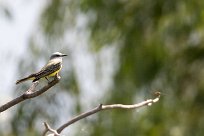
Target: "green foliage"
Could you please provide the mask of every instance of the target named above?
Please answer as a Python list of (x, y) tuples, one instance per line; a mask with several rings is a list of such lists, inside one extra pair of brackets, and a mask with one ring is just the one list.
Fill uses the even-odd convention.
[[(160, 89), (164, 94), (159, 102), (152, 106), (136, 111), (122, 111), (118, 110), (108, 111), (99, 114), (95, 120), (91, 121), (87, 121), (85, 125), (89, 126), (93, 129), (88, 130), (89, 136), (125, 136), (123, 135), (133, 136), (137, 135), (142, 136), (156, 136), (160, 135), (179, 136), (201, 136), (204, 132), (203, 128), (204, 124), (204, 109), (202, 108), (204, 103), (204, 73), (203, 69), (204, 65), (203, 59), (204, 55), (204, 32), (204, 9), (203, 11), (204, 2), (200, 1), (152, 0), (83, 0), (79, 2), (71, 1), (67, 2), (63, 1), (55, 1), (53, 0), (42, 15), (42, 19), (41, 23), (45, 37), (51, 37), (51, 41), (63, 36), (66, 30), (69, 29), (69, 25), (74, 25), (77, 13), (82, 12), (87, 15), (90, 20), (88, 26), (91, 32), (90, 41), (92, 47), (99, 50), (105, 45), (111, 46), (116, 44), (119, 51), (119, 68), (115, 72), (113, 88), (105, 94), (104, 99), (105, 103), (117, 103), (130, 104), (147, 98), (143, 96), (149, 96), (151, 90)], [(33, 120), (37, 118), (35, 109), (23, 108), (26, 104), (18, 108), (16, 116), (13, 119), (12, 129), (19, 134), (21, 129), (18, 125), (20, 121), (30, 128), (34, 126)], [(70, 94), (75, 94), (76, 98), (75, 113), (81, 111), (81, 104), (78, 96), (80, 93), (79, 85), (73, 71), (66, 71), (66, 77), (63, 77), (67, 82), (62, 83), (59, 89), (66, 91), (71, 87), (74, 91)], [(34, 43), (30, 51), (37, 59), (40, 50)], [(47, 113), (39, 113), (49, 119), (56, 118)], [(56, 46), (51, 47), (49, 43), (45, 47), (56, 48)], [(34, 103), (36, 109), (40, 104)], [(49, 97), (44, 103), (49, 103)], [(67, 15), (70, 15), (71, 19), (67, 19)], [(28, 110), (33, 113), (27, 115)], [(51, 103), (57, 104), (57, 100)], [(30, 129), (32, 133), (35, 130)], [(73, 13), (72, 17), (69, 12)], [(66, 24), (70, 21), (73, 23)]]
[[(91, 23), (90, 27), (92, 31), (92, 40), (98, 43), (98, 45), (110, 44), (119, 40), (122, 44), (120, 51), (120, 68), (115, 77), (115, 88), (110, 92), (108, 102), (127, 103), (133, 103), (137, 95), (146, 88), (161, 89), (167, 94), (158, 105), (154, 105), (155, 109), (149, 108), (144, 115), (138, 113), (136, 117), (118, 111), (114, 111), (114, 115), (102, 119), (109, 119), (110, 123), (103, 125), (99, 120), (94, 123), (95, 128), (92, 135), (135, 135), (201, 135), (203, 132), (199, 124), (200, 120), (203, 120), (203, 111), (199, 108), (202, 104), (203, 94), (202, 79), (203, 81), (203, 45), (203, 11), (202, 7), (204, 3), (200, 1), (163, 1), (159, 0), (153, 1), (148, 0), (140, 1), (135, 0), (121, 1), (112, 0), (108, 1), (101, 0), (97, 1), (91, 0), (83, 0), (81, 6), (84, 12), (93, 11), (96, 15), (96, 20)], [(97, 37), (103, 39), (106, 37), (111, 40), (101, 40)], [(116, 31), (115, 36), (112, 36), (112, 31)], [(147, 90), (145, 93), (149, 93)]]

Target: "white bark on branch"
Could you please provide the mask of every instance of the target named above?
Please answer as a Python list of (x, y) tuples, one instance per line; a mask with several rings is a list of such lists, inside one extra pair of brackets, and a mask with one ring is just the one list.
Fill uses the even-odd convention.
[(43, 134), (43, 136), (46, 136), (47, 131), (48, 132), (51, 132), (51, 134), (47, 135), (48, 136), (60, 136), (60, 135), (57, 131), (53, 129), (45, 122), (44, 121), (45, 130)]
[[(83, 113), (77, 116), (76, 116), (70, 120), (66, 123), (61, 126), (56, 130), (55, 131), (58, 133), (51, 133), (56, 136), (58, 136), (55, 134), (60, 134), (65, 128), (74, 123), (82, 119), (87, 117), (100, 111), (112, 109), (135, 109), (146, 106), (150, 106), (154, 103), (158, 102), (160, 98), (161, 93), (159, 92), (155, 92), (155, 96), (157, 96), (153, 99), (149, 99), (136, 104), (128, 105), (121, 104), (117, 104), (105, 105), (101, 104), (93, 109), (89, 111)], [(46, 136), (46, 134), (49, 130), (51, 132), (50, 130), (46, 128), (46, 129), (43, 134), (43, 136)], [(46, 124), (49, 126), (47, 123)], [(55, 129), (51, 129), (53, 130)]]

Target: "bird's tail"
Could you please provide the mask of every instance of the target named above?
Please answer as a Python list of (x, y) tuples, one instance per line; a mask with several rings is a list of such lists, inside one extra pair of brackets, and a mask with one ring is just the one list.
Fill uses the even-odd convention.
[(16, 81), (16, 84), (18, 84), (25, 81), (29, 80), (33, 80), (35, 78), (33, 77), (35, 76), (31, 75), (25, 78), (20, 79)]

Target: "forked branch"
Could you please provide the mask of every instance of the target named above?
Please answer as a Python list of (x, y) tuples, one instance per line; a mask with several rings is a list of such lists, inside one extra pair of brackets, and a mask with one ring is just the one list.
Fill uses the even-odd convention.
[[(158, 102), (160, 98), (161, 93), (159, 92), (155, 92), (155, 98), (153, 99), (149, 99), (136, 104), (128, 105), (121, 104), (117, 104), (105, 105), (101, 104), (93, 109), (89, 111), (83, 113), (77, 116), (76, 116), (61, 126), (57, 129), (56, 130), (52, 129), (51, 130), (54, 130), (55, 133), (51, 133), (56, 136), (58, 136), (55, 134), (58, 134), (59, 135), (65, 128), (74, 123), (82, 119), (87, 117), (100, 111), (112, 109), (135, 109), (146, 106), (150, 106), (154, 103)], [(43, 136), (46, 136), (46, 134), (48, 131), (53, 132), (48, 129), (46, 127), (46, 129), (43, 134)], [(45, 124), (47, 124), (49, 126), (46, 122)]]

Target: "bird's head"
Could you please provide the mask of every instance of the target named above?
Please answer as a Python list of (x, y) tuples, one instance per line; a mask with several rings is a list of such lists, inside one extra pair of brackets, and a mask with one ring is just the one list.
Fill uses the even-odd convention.
[(53, 59), (57, 58), (61, 58), (68, 55), (64, 54), (63, 54), (59, 52), (56, 52), (52, 54), (50, 58), (50, 60)]

